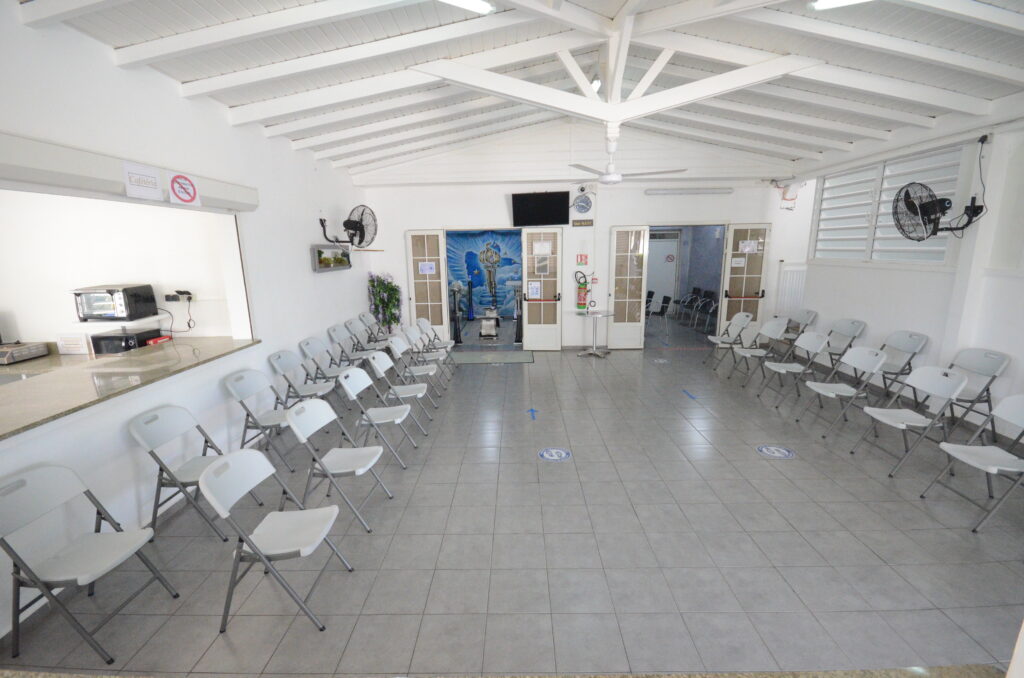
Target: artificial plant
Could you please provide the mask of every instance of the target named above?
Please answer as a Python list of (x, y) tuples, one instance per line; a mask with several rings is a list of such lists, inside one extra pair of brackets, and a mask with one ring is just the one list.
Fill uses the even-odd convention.
[(377, 275), (370, 273), (368, 287), (370, 311), (381, 325), (390, 333), (393, 327), (399, 324), (401, 307), (401, 293), (400, 288), (389, 274)]

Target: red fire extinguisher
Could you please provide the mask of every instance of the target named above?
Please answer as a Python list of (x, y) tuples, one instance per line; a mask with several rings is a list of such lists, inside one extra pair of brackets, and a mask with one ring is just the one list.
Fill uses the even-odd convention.
[(587, 276), (583, 271), (576, 271), (574, 276), (577, 284), (576, 308), (580, 310), (584, 310), (588, 307), (589, 284)]

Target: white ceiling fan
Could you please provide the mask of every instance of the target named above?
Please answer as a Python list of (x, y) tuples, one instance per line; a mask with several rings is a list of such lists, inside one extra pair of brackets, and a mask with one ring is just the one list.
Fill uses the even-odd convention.
[(616, 171), (613, 157), (616, 150), (619, 136), (619, 126), (615, 123), (606, 123), (606, 147), (608, 155), (608, 163), (603, 171), (586, 165), (571, 163), (570, 167), (596, 175), (599, 183), (606, 185), (615, 185), (626, 179), (643, 178), (660, 175), (677, 174), (688, 171), (686, 168), (644, 172), (621, 173)]

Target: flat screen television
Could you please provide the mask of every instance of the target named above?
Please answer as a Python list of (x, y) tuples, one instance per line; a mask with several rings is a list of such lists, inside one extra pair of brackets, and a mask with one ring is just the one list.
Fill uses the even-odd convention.
[(513, 225), (517, 227), (554, 225), (565, 225), (569, 223), (569, 192), (564, 190), (559, 192), (547, 192), (512, 194), (512, 203)]

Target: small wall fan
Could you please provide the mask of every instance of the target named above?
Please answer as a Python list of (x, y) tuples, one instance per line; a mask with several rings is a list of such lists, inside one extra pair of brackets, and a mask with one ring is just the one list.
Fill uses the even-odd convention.
[(892, 205), (892, 215), (895, 227), (905, 238), (916, 241), (923, 241), (942, 232), (960, 232), (972, 224), (976, 218), (984, 212), (984, 207), (976, 203), (976, 198), (972, 197), (970, 205), (965, 208), (962, 223), (945, 227), (941, 227), (941, 220), (952, 207), (952, 201), (947, 198), (938, 198), (932, 189), (926, 185), (916, 182), (912, 182), (900, 188), (894, 197)]
[(368, 248), (373, 242), (378, 231), (377, 221), (374, 213), (368, 206), (360, 205), (352, 209), (347, 219), (343, 220), (343, 224), (348, 240), (333, 238), (327, 235), (326, 219), (319, 220), (324, 237), (327, 241), (336, 244), (349, 244), (357, 248)]

